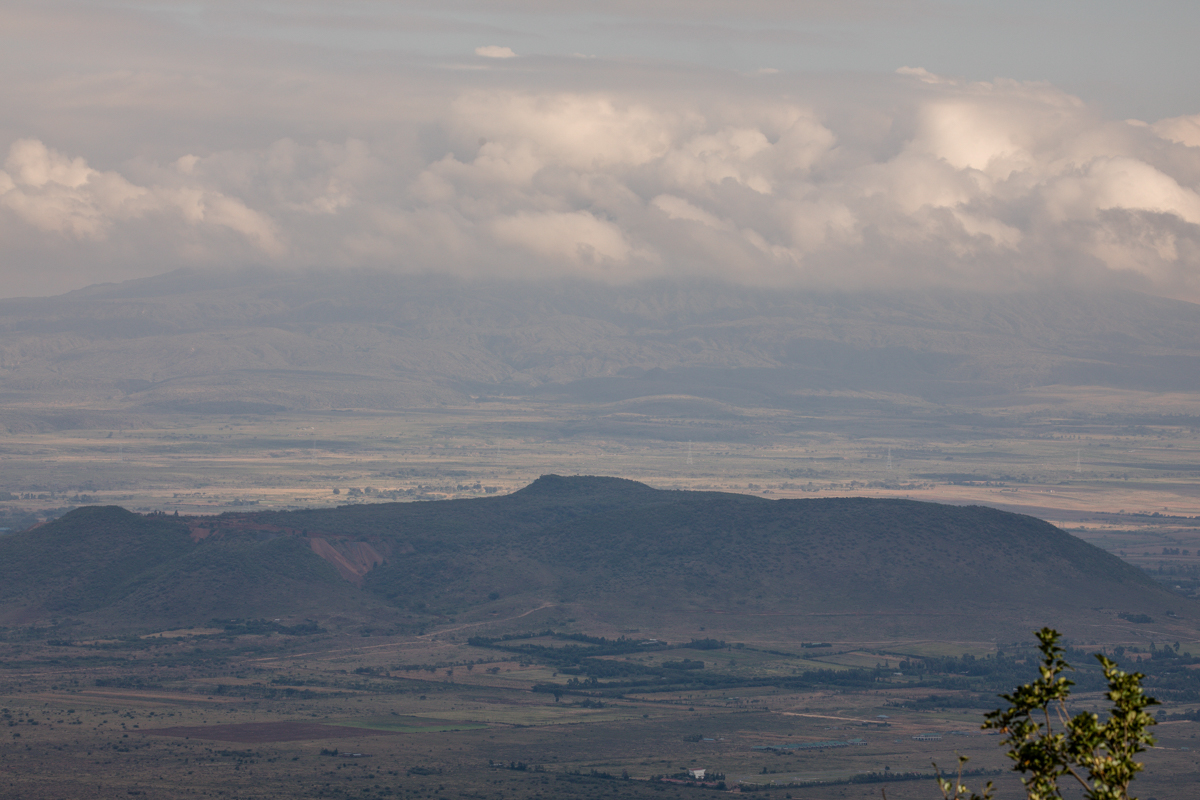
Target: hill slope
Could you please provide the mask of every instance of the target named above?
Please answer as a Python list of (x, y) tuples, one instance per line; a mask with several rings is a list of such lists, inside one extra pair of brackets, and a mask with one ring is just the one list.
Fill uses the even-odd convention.
[(50, 523), (25, 532), (0, 538), (0, 624), (31, 622), (56, 617), (81, 617), (111, 628), (174, 627), (205, 623), (215, 617), (273, 618), (282, 614), (309, 614), (362, 606), (362, 595), (340, 578), (334, 567), (316, 555), (303, 540), (284, 536), (243, 536), (194, 542), (186, 525), (175, 517), (139, 515), (117, 507), (89, 507), (75, 510)]
[(902, 500), (847, 498), (775, 501), (725, 493), (661, 491), (620, 479), (546, 476), (507, 497), (419, 504), (392, 504), (260, 515), (282, 524), (368, 540), (388, 541), (407, 552), (368, 573), (364, 587), (399, 607), (459, 615), (546, 602), (566, 604), (581, 614), (615, 624), (652, 625), (669, 618), (714, 630), (749, 625), (923, 635), (993, 636), (1048, 623), (1120, 624), (1116, 613), (1145, 613), (1161, 619), (1167, 610), (1192, 619), (1192, 603), (1170, 594), (1127, 563), (1040, 520), (981, 507), (958, 507)]
[(733, 639), (749, 630), (787, 637), (931, 637), (1014, 638), (1047, 623), (1090, 638), (1128, 626), (1117, 614), (1146, 614), (1163, 624), (1194, 627), (1199, 616), (1193, 602), (1171, 595), (1129, 564), (1040, 520), (982, 507), (959, 507), (910, 501), (851, 498), (773, 501), (744, 495), (656, 490), (639, 483), (613, 478), (545, 476), (510, 496), (455, 501), (364, 505), (325, 510), (231, 514), (213, 518), (142, 517), (116, 508), (83, 508), (45, 526), (0, 540), (0, 622), (69, 614), (148, 625), (194, 624), (215, 617), (370, 615), (437, 623), (486, 624), (541, 608), (601, 626), (715, 632)]
[(43, 611), (58, 614), (80, 613), (115, 604), (128, 594), (133, 583), (149, 571), (186, 554), (191, 544), (185, 527), (164, 517), (143, 517), (116, 507), (88, 507), (73, 511), (58, 521), (29, 531), (0, 539), (0, 602), (7, 611), (4, 617), (19, 617), (25, 613), (36, 615)]

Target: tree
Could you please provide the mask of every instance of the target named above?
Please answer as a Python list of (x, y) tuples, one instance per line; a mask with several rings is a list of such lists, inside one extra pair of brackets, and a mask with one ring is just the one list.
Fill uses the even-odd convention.
[[(1147, 729), (1157, 721), (1144, 709), (1159, 702), (1145, 694), (1141, 685), (1142, 673), (1126, 673), (1102, 654), (1096, 654), (1108, 683), (1107, 697), (1114, 703), (1105, 722), (1096, 713), (1082, 712), (1069, 717), (1066, 704), (1073, 682), (1061, 674), (1073, 668), (1063, 659), (1064, 649), (1058, 645), (1062, 634), (1048, 627), (1036, 633), (1042, 655), (1039, 679), (1019, 687), (1008, 695), (1000, 695), (1011, 707), (988, 712), (983, 728), (999, 730), (1005, 737), (1009, 758), (1016, 762), (1014, 769), (1029, 776), (1021, 778), (1029, 800), (1062, 800), (1059, 778), (1078, 783), (1086, 800), (1130, 800), (1129, 785), (1143, 766), (1133, 758), (1155, 742)], [(979, 795), (962, 785), (962, 767), (968, 759), (960, 756), (958, 775), (954, 779), (937, 776), (944, 800), (989, 800), (994, 795), (991, 781)]]

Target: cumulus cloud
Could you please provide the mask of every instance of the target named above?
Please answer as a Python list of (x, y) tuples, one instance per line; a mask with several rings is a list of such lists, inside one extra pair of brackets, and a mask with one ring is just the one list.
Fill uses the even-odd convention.
[[(25, 223), (39, 231), (99, 242), (105, 240), (113, 226), (136, 223), (151, 217), (167, 217), (199, 229), (205, 226), (228, 229), (243, 236), (267, 257), (279, 257), (287, 253), (269, 219), (248, 207), (239, 199), (199, 185), (183, 183), (147, 187), (136, 185), (118, 173), (92, 170), (82, 157), (67, 157), (35, 139), (23, 139), (12, 143), (0, 179), (0, 206)], [(184, 156), (177, 163), (182, 173), (189, 173), (197, 158)]]
[(0, 227), (26, 252), (50, 251), (70, 241), (96, 255), (150, 264), (263, 261), (304, 266), (355, 266), (515, 276), (580, 275), (613, 282), (656, 276), (705, 276), (762, 284), (867, 287), (939, 284), (985, 288), (1108, 281), (1169, 295), (1200, 299), (1200, 115), (1148, 123), (1107, 119), (1078, 99), (1048, 84), (1010, 81), (963, 82), (913, 68), (880, 80), (873, 92), (842, 93), (788, 74), (729, 79), (723, 84), (681, 92), (605, 77), (601, 69), (572, 89), (540, 83), (497, 66), (494, 86), (452, 86), (444, 102), (428, 102), (411, 121), (412, 105), (397, 104), (394, 131), (381, 124), (339, 141), (287, 136), (266, 144), (173, 153), (159, 160), (135, 153), (115, 169), (92, 169), (88, 152), (61, 154), (56, 143), (26, 138), (12, 142), (0, 181)]
[(518, 55), (509, 47), (493, 45), (475, 47), (475, 54), (481, 57), (502, 59), (513, 58)]
[(1191, 147), (1200, 147), (1200, 114), (1166, 119), (1157, 122), (1152, 129), (1162, 138)]
[(585, 211), (561, 212), (550, 211), (538, 213), (523, 212), (515, 215), (498, 217), (491, 222), (491, 229), (499, 241), (516, 245), (551, 260), (570, 266), (589, 265), (603, 265), (607, 262), (620, 264), (629, 261), (631, 248), (620, 228), (611, 222), (600, 219)]

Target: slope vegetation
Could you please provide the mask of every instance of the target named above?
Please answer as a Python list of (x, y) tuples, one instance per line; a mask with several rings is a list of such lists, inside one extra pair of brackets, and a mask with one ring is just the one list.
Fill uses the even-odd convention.
[(75, 616), (112, 626), (132, 628), (185, 626), (205, 623), (214, 618), (253, 618), (324, 612), (361, 607), (361, 594), (339, 577), (337, 569), (316, 555), (306, 541), (292, 536), (246, 535), (194, 541), (183, 521), (172, 517), (139, 515), (117, 507), (82, 507), (46, 525), (0, 539), (0, 624), (12, 624)]
[(191, 546), (186, 529), (164, 517), (144, 517), (114, 506), (80, 508), (57, 521), (23, 533), (0, 539), (0, 602), (7, 611), (5, 618), (41, 613), (68, 614), (90, 611), (118, 603), (139, 579), (159, 566), (185, 555)]
[(390, 542), (406, 551), (367, 574), (365, 588), (401, 608), (459, 615), (538, 601), (566, 604), (595, 619), (625, 624), (654, 624), (666, 618), (714, 629), (769, 625), (885, 633), (989, 636), (1047, 622), (1110, 625), (1119, 613), (1192, 615), (1191, 603), (1167, 593), (1127, 563), (1040, 520), (981, 507), (958, 507), (901, 500), (850, 498), (775, 501), (723, 493), (661, 491), (621, 479), (547, 476), (507, 497), (419, 504), (395, 504), (265, 515), (292, 526)]

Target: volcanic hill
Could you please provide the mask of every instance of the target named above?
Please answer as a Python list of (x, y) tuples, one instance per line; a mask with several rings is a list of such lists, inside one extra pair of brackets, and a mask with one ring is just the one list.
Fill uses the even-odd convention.
[(1133, 625), (1119, 616), (1154, 619), (1160, 629), (1195, 628), (1200, 615), (1192, 601), (1171, 594), (1124, 561), (1037, 519), (982, 507), (961, 507), (895, 499), (845, 498), (778, 500), (715, 492), (666, 491), (618, 478), (548, 476), (511, 495), (466, 500), (358, 505), (326, 510), (227, 514), (214, 517), (144, 517), (116, 508), (82, 508), (46, 525), (0, 539), (0, 622), (28, 621), (54, 615), (146, 626), (200, 624), (214, 617), (342, 616), (402, 626), (465, 625), (480, 631), (517, 618), (527, 628), (548, 615), (614, 629), (699, 632), (736, 639), (739, 631), (776, 632), (782, 638), (874, 637), (1021, 638), (1031, 629), (1048, 624), (1089, 640)]

